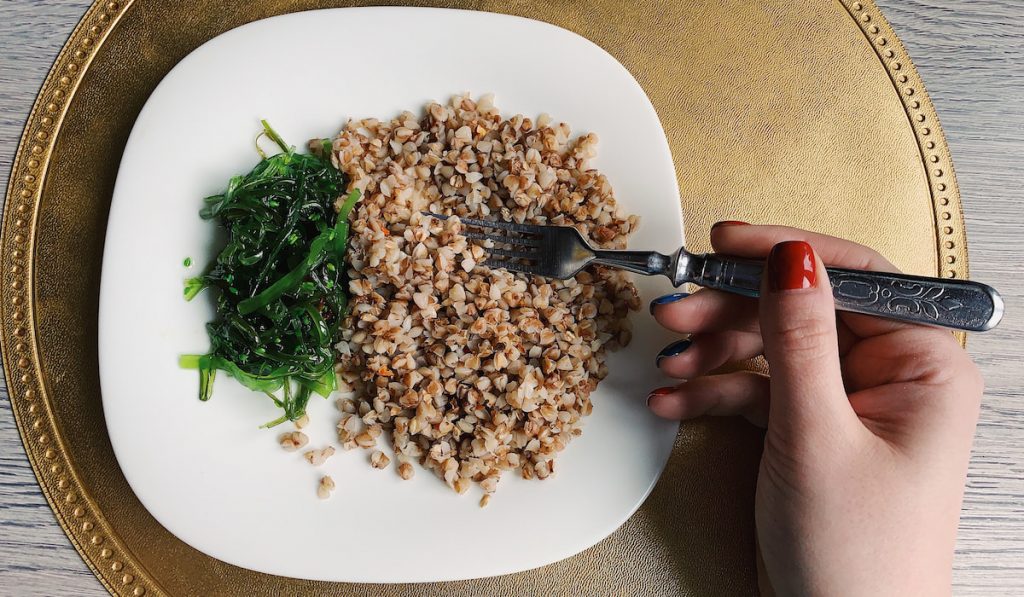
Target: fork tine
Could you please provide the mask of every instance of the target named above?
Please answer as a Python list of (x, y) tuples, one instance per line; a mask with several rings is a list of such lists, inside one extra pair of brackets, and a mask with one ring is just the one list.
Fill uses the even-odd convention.
[(518, 245), (530, 247), (537, 247), (536, 239), (531, 237), (508, 236), (500, 235), (492, 235), (475, 232), (471, 232), (467, 231), (462, 233), (466, 238), (474, 240), (483, 241), (489, 240), (497, 244), (505, 244)]
[(531, 267), (525, 264), (497, 259), (488, 259), (483, 262), (480, 265), (494, 269), (504, 269), (509, 271), (531, 275), (539, 275), (534, 272)]
[[(461, 223), (471, 228), (490, 228), (499, 232), (493, 233), (485, 233), (468, 230), (461, 233), (468, 239), (480, 241), (491, 241), (497, 244), (511, 245), (511, 249), (493, 248), (484, 248), (489, 257), (478, 264), (485, 267), (501, 269), (532, 276), (545, 276), (540, 272), (542, 256), (539, 251), (542, 240), (546, 235), (544, 227), (503, 221), (490, 221), (460, 217)], [(444, 220), (452, 217), (424, 211), (424, 215)], [(533, 236), (513, 236), (502, 231)]]
[[(492, 221), (470, 218), (464, 218), (459, 216), (460, 222), (468, 226), (480, 228), (492, 228), (503, 229), (525, 234), (532, 234), (539, 235), (543, 234), (543, 227), (512, 222), (500, 221)], [(421, 211), (423, 215), (443, 220), (448, 220), (451, 216), (425, 211)]]
[(461, 222), (466, 225), (481, 228), (496, 228), (508, 230), (520, 233), (540, 235), (542, 231), (540, 227), (512, 222), (498, 221), (489, 221), (467, 218), (460, 218)]
[(488, 249), (484, 250), (491, 256), (505, 257), (511, 259), (536, 260), (539, 255), (537, 252), (531, 252), (508, 250), (498, 248)]

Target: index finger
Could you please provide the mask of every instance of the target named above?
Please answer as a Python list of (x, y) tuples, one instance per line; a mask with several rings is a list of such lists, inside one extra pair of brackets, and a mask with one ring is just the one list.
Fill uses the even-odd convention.
[[(785, 226), (757, 225), (717, 225), (711, 228), (711, 243), (716, 252), (733, 256), (762, 260), (776, 244), (786, 241), (797, 240), (808, 242), (826, 265), (850, 269), (895, 272), (901, 271), (879, 253), (871, 248), (840, 238)], [(862, 337), (875, 336), (914, 325), (871, 316), (848, 313), (841, 313), (841, 319), (855, 335)]]
[(714, 226), (711, 230), (711, 242), (716, 252), (739, 257), (764, 259), (775, 245), (784, 241), (799, 240), (811, 244), (815, 251), (826, 265), (851, 269), (896, 272), (901, 271), (879, 253), (871, 248), (840, 238), (785, 226), (757, 225), (746, 225), (742, 226)]

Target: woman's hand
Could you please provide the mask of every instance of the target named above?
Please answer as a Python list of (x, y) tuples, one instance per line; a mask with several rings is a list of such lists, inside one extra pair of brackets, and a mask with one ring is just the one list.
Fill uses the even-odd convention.
[[(759, 301), (707, 290), (677, 299), (675, 294), (655, 301), (651, 310), (661, 325), (690, 337), (689, 342), (675, 343), (659, 355), (659, 367), (670, 376), (687, 380), (676, 387), (655, 389), (647, 400), (652, 411), (665, 418), (688, 419), (704, 415), (740, 415), (767, 429), (757, 485), (755, 515), (760, 550), (771, 585), (781, 595), (934, 595), (950, 593), (952, 558), (969, 454), (983, 388), (980, 373), (949, 332), (861, 315), (836, 313), (824, 263), (847, 268), (898, 271), (873, 250), (845, 241), (796, 229), (726, 222), (711, 229), (712, 244), (718, 253), (750, 258), (768, 258)], [(770, 377), (748, 372), (708, 375), (723, 364), (764, 354), (770, 366)]]

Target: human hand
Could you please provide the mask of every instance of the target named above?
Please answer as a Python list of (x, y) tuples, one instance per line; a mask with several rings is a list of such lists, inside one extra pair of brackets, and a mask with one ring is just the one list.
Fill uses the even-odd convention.
[[(720, 253), (749, 258), (768, 258), (759, 301), (707, 289), (678, 299), (672, 294), (651, 304), (658, 323), (691, 338), (666, 348), (657, 358), (662, 372), (685, 381), (679, 386), (654, 390), (647, 399), (650, 409), (664, 418), (689, 419), (703, 415), (740, 415), (767, 429), (757, 483), (755, 513), (758, 540), (768, 578), (775, 591), (783, 595), (934, 595), (950, 593), (952, 558), (967, 466), (984, 383), (977, 368), (948, 331), (836, 311), (823, 262), (844, 268), (898, 271), (873, 250), (847, 241), (790, 228), (726, 222), (711, 229), (712, 246)], [(763, 354), (770, 365), (770, 377), (747, 371), (714, 375), (708, 373), (729, 362)]]

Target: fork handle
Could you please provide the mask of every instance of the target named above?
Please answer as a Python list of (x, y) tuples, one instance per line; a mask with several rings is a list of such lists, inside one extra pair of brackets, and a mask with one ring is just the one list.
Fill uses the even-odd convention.
[[(968, 331), (988, 331), (998, 324), (1004, 312), (1003, 300), (995, 289), (984, 284), (966, 280), (955, 280), (882, 272), (854, 270), (826, 267), (837, 310), (867, 314), (898, 320)], [(681, 250), (677, 257), (677, 265), (673, 283), (678, 286), (686, 282), (751, 297), (759, 296), (764, 263), (712, 254), (696, 255)]]

